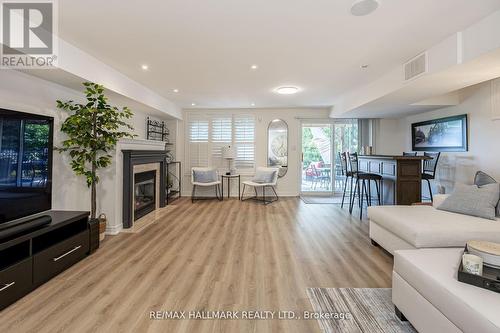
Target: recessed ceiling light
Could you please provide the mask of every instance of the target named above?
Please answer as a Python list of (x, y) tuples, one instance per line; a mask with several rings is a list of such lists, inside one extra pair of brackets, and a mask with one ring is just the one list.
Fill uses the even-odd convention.
[(141, 68), (144, 70), (148, 70), (149, 68), (150, 67), (146, 64), (142, 64), (144, 65), (141, 65)]
[(299, 90), (299, 88), (294, 86), (282, 86), (284, 87), (279, 87), (275, 89), (275, 92), (279, 94), (288, 95), (294, 94), (298, 92)]
[(191, 106), (196, 106), (196, 103), (191, 103)]
[(173, 89), (174, 94), (175, 93), (178, 93), (180, 91), (177, 89)]
[(378, 8), (379, 4), (377, 0), (356, 0), (353, 4), (350, 11), (352, 15), (357, 16), (364, 16), (368, 15), (372, 13)]
[(251, 106), (255, 106), (256, 104), (255, 103), (251, 103)]
[(258, 65), (254, 64), (253, 65), (252, 64), (250, 68), (253, 70), (257, 70), (258, 69)]

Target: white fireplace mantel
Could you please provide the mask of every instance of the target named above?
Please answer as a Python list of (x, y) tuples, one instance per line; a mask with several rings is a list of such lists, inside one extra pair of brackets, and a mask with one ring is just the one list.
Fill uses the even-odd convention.
[(123, 157), (122, 150), (165, 150), (165, 142), (141, 139), (122, 139), (117, 143), (115, 155), (114, 153), (112, 166), (101, 176), (101, 181), (99, 185), (99, 194), (102, 198), (99, 200), (98, 213), (105, 213), (107, 217), (107, 221), (106, 234), (117, 234), (123, 230), (123, 214), (122, 210), (123, 192)]
[(126, 146), (130, 145), (135, 146), (147, 146), (148, 151), (149, 150), (154, 150), (153, 147), (161, 147), (163, 150), (165, 147), (165, 142), (161, 141), (148, 140), (144, 139), (123, 139), (118, 142), (118, 145), (122, 146)]

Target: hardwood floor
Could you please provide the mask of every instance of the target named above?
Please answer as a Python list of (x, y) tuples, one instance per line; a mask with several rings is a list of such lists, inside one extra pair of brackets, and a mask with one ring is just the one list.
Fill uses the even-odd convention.
[(298, 198), (283, 198), (273, 204), (266, 206), (250, 201), (240, 202), (235, 200), (195, 202), (183, 198), (170, 207), (158, 221), (137, 234), (123, 233), (106, 239), (98, 251), (0, 313), (0, 332), (259, 332), (320, 332), (318, 322), (312, 320), (150, 320), (150, 311), (210, 311), (223, 310), (298, 311), (313, 311), (305, 292), (307, 287), (391, 287), (392, 259), (380, 249), (371, 246), (368, 236), (368, 222), (359, 220), (337, 205), (306, 204)]

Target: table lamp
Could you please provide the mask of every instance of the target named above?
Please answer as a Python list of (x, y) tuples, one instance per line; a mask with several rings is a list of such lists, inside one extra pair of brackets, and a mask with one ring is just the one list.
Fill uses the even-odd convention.
[(236, 173), (236, 169), (233, 168), (232, 163), (233, 161), (236, 157), (236, 150), (231, 146), (226, 146), (222, 148), (222, 157), (227, 160), (228, 160), (228, 165), (229, 173), (226, 173), (230, 175)]

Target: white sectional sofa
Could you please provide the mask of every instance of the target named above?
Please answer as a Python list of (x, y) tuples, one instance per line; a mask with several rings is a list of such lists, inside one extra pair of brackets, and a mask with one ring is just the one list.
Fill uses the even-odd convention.
[(463, 249), (452, 248), (439, 249), (402, 250), (396, 251), (393, 275), (393, 283), (392, 298), (398, 315), (403, 314), (420, 333), (432, 332), (441, 333), (463, 332), (478, 333), (487, 333), (500, 332), (500, 294), (470, 285), (462, 283), (457, 280), (457, 273)]
[(477, 239), (500, 243), (500, 219), (490, 220), (435, 209), (447, 196), (436, 195), (432, 206), (383, 206), (369, 207), (368, 212), (370, 227), (370, 237), (374, 245), (378, 245), (394, 255), (392, 291), (393, 302), (396, 308), (396, 314), (402, 319), (408, 319), (420, 333), (432, 332), (446, 333), (457, 332), (500, 332), (500, 294), (459, 282), (457, 278), (457, 273), (466, 241)]
[(464, 247), (467, 241), (475, 239), (490, 241), (500, 243), (500, 218), (495, 221), (435, 209), (447, 196), (437, 194), (434, 198), (434, 206), (373, 206), (368, 208), (368, 215), (370, 226), (370, 237), (374, 245), (379, 245), (392, 254), (397, 250), (405, 249), (428, 248)]

